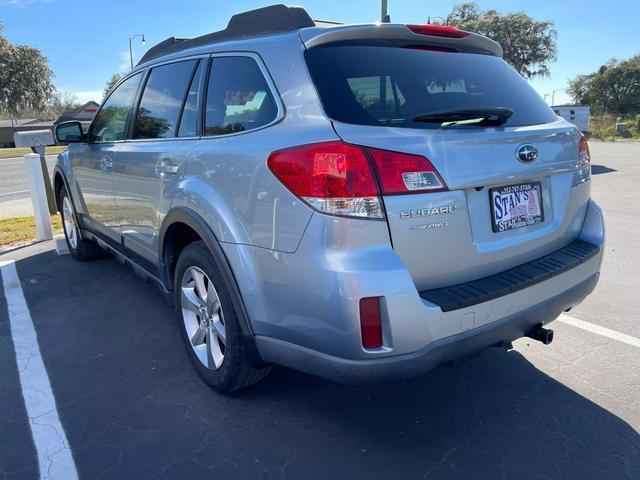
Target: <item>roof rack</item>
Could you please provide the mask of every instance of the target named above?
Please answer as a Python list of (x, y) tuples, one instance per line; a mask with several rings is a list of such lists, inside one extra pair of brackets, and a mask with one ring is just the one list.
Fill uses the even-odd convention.
[(183, 39), (171, 37), (159, 43), (148, 50), (138, 63), (140, 65), (158, 57), (195, 47), (208, 44), (246, 37), (291, 31), (307, 27), (312, 27), (316, 25), (304, 8), (286, 6), (282, 4), (277, 4), (237, 14), (231, 17), (226, 29), (191, 39)]

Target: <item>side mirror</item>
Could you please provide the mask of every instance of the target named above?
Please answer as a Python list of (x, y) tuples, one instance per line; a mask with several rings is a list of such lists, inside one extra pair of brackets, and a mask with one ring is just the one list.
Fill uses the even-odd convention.
[(79, 143), (84, 140), (84, 136), (81, 123), (78, 121), (69, 121), (58, 124), (55, 128), (55, 132), (56, 140), (60, 143), (64, 144), (71, 143)]

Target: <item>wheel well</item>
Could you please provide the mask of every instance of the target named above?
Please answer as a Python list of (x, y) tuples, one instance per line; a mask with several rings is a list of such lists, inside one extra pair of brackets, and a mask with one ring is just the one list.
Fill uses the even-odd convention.
[(184, 223), (176, 222), (169, 226), (164, 236), (163, 245), (163, 261), (166, 271), (168, 283), (167, 287), (173, 288), (173, 278), (176, 263), (182, 250), (188, 245), (194, 242), (203, 240), (194, 229)]

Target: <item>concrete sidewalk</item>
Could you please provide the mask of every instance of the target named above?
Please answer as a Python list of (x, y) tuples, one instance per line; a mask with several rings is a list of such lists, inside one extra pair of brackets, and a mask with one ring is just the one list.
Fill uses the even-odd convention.
[(0, 220), (16, 217), (33, 216), (33, 209), (30, 197), (26, 198), (7, 201), (0, 201)]

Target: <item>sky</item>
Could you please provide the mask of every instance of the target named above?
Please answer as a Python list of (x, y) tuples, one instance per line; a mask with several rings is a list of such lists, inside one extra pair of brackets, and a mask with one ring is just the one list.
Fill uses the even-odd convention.
[[(134, 64), (148, 48), (170, 36), (189, 38), (225, 28), (232, 14), (279, 2), (266, 0), (182, 0), (178, 2), (161, 0), (112, 0), (108, 1), (84, 0), (0, 0), (0, 21), (4, 26), (4, 34), (11, 42), (36, 46), (48, 57), (50, 67), (55, 73), (54, 82), (59, 91), (74, 93), (80, 101), (101, 100), (104, 85), (113, 72), (126, 72), (129, 68), (128, 37), (143, 33), (147, 43), (143, 46), (139, 37), (133, 40)], [(592, 72), (611, 58), (624, 59), (640, 53), (640, 0), (602, 0), (477, 0), (482, 9), (495, 9), (501, 12), (523, 11), (536, 19), (553, 21), (558, 34), (557, 41), (558, 59), (551, 65), (551, 77), (531, 81), (535, 89), (550, 102), (555, 89), (555, 104), (572, 101), (565, 90), (568, 80), (579, 74)], [(303, 5), (314, 19), (334, 20), (350, 23), (364, 23), (378, 21), (380, 14), (380, 0), (292, 0), (290, 4)], [(392, 23), (426, 23), (428, 17), (445, 17), (459, 1), (439, 0), (387, 0)]]

